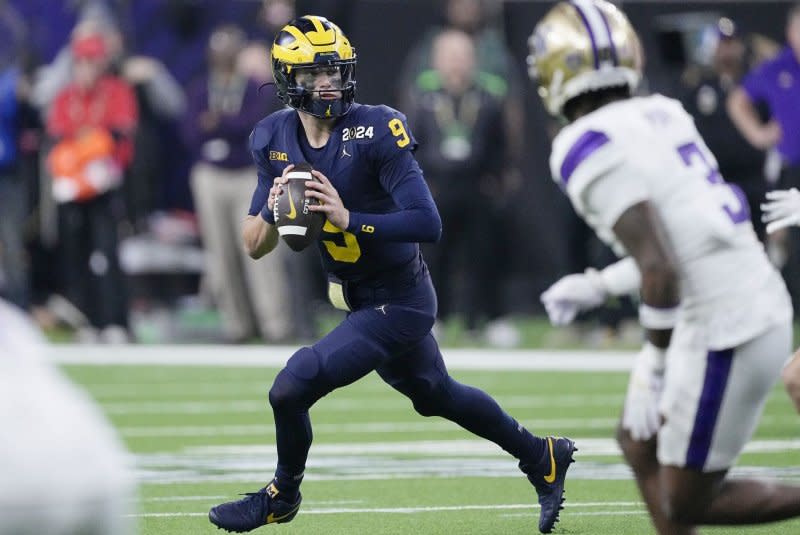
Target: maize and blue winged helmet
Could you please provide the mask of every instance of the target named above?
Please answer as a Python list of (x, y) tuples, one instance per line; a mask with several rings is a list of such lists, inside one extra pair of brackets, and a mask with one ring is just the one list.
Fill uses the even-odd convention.
[(628, 87), (633, 93), (641, 78), (643, 57), (639, 38), (624, 13), (607, 0), (574, 0), (561, 2), (554, 6), (536, 26), (528, 41), (529, 49), (528, 64), (530, 77), (538, 82), (538, 91), (548, 111), (553, 115), (562, 115), (565, 103), (581, 94), (613, 87)]
[[(290, 22), (282, 28), (275, 38), (271, 51), (274, 78), (279, 98), (290, 107), (321, 118), (335, 118), (346, 114), (353, 104), (356, 85), (355, 76), (356, 56), (355, 49), (338, 26), (325, 18), (313, 15), (306, 15)], [(329, 92), (306, 87), (297, 82), (296, 75), (304, 70), (315, 72), (322, 70), (330, 72), (337, 70), (341, 80), (341, 87), (334, 87), (335, 92), (341, 92), (341, 97), (337, 99), (324, 99), (314, 98), (314, 93)]]

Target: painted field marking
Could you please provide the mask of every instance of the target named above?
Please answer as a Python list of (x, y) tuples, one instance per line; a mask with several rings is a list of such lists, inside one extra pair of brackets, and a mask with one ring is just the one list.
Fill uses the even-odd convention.
[[(485, 440), (467, 439), (463, 440), (431, 440), (409, 441), (324, 443), (314, 445), (313, 450), (314, 456), (367, 455), (402, 455), (406, 454), (436, 456), (468, 455), (473, 456), (500, 456), (507, 459), (507, 454), (497, 445)], [(237, 458), (256, 458), (275, 455), (274, 445), (207, 445), (186, 447), (182, 454), (152, 454), (172, 459), (176, 456), (190, 458), (201, 456), (227, 456)], [(587, 438), (575, 437), (575, 441), (580, 447), (579, 457), (620, 456), (621, 452), (615, 440), (610, 438)], [(750, 441), (745, 447), (744, 453), (780, 453), (800, 450), (800, 439), (771, 439)]]
[[(215, 502), (230, 499), (230, 496), (224, 495), (213, 496), (199, 495), (193, 496), (173, 496), (151, 497), (135, 501), (154, 503), (169, 503), (195, 501), (210, 501)], [(304, 500), (303, 504), (312, 506), (319, 505), (351, 505), (364, 503), (364, 500)]]
[[(252, 346), (202, 345), (179, 346), (175, 345), (128, 345), (116, 346), (112, 352), (102, 345), (63, 345), (51, 345), (52, 359), (59, 364), (102, 365), (210, 366), (235, 367), (283, 367), (288, 359), (298, 348), (294, 346)], [(591, 371), (626, 371), (630, 370), (636, 351), (587, 351), (520, 350), (462, 349), (444, 349), (443, 351), (447, 366), (452, 369), (495, 370), (543, 370), (584, 372)]]
[[(104, 412), (113, 415), (140, 414), (216, 414), (267, 412), (271, 410), (266, 395), (261, 399), (221, 400), (190, 400), (147, 402), (101, 402)], [(622, 406), (625, 395), (621, 394), (607, 395), (505, 396), (493, 396), (501, 406), (508, 408), (539, 408), (557, 405), (562, 408), (573, 407)], [(326, 400), (315, 408), (318, 412), (345, 412), (350, 413), (361, 410), (372, 413), (378, 411), (402, 411), (407, 413), (410, 408), (410, 402), (401, 396), (396, 399), (370, 401), (365, 398), (350, 398)]]
[[(256, 437), (271, 436), (275, 434), (274, 425), (260, 424), (244, 424), (240, 425), (210, 425), (188, 426), (165, 425), (159, 426), (122, 426), (118, 428), (121, 435), (130, 438), (214, 437), (249, 436)], [(421, 419), (416, 422), (393, 422), (327, 423), (314, 424), (314, 431), (321, 434), (325, 433), (342, 434), (346, 433), (367, 434), (390, 434), (420, 432), (460, 432), (461, 428), (455, 424), (445, 420), (430, 421)], [(536, 419), (521, 419), (520, 423), (532, 429), (613, 429), (618, 422), (618, 418), (538, 418)], [(790, 414), (784, 417), (763, 418), (761, 423), (793, 425), (798, 421), (796, 415)]]
[[(433, 512), (452, 512), (472, 510), (503, 510), (538, 509), (540, 505), (532, 503), (524, 504), (491, 504), (469, 505), (412, 507), (397, 507), (391, 508), (385, 507), (363, 508), (310, 508), (301, 510), (303, 515), (353, 514), (411, 514)], [(599, 507), (644, 507), (644, 503), (638, 502), (583, 502), (573, 503), (565, 502), (565, 509), (573, 509)], [(207, 516), (208, 512), (161, 512), (159, 513), (138, 513), (127, 515), (134, 517), (180, 517)], [(644, 513), (644, 511), (637, 509), (630, 511), (571, 511), (570, 516), (585, 514), (597, 515), (627, 513)]]

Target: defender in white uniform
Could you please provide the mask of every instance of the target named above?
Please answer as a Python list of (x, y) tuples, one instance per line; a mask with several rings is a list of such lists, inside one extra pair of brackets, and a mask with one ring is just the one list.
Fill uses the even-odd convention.
[(800, 515), (800, 488), (748, 480), (728, 480), (725, 476), (754, 432), (768, 395), (791, 349), (792, 304), (779, 273), (772, 267), (754, 233), (744, 194), (735, 186), (724, 183), (715, 161), (681, 104), (663, 96), (631, 97), (639, 81), (641, 51), (638, 39), (624, 14), (605, 0), (580, 0), (558, 3), (535, 28), (530, 40), (529, 65), (548, 110), (570, 122), (555, 138), (550, 163), (552, 175), (582, 217), (619, 255), (628, 257), (600, 272), (591, 270), (563, 278), (541, 296), (553, 323), (568, 323), (578, 311), (598, 305), (607, 297), (641, 290), (640, 323), (645, 327), (648, 340), (635, 361), (618, 436), (658, 531), (663, 534), (694, 534), (694, 525), (768, 522)]
[(126, 514), (130, 512), (135, 495), (132, 478), (127, 469), (126, 454), (113, 429), (91, 399), (67, 380), (47, 359), (47, 346), (36, 328), (18, 309), (0, 300), (0, 535), (127, 535), (133, 533), (133, 524)]

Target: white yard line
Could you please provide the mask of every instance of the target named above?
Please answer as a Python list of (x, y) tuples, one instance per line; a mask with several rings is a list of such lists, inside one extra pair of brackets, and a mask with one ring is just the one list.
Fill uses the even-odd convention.
[[(302, 515), (356, 514), (411, 514), (433, 512), (452, 512), (472, 510), (527, 510), (539, 508), (538, 504), (527, 503), (523, 504), (491, 504), (448, 506), (402, 507), (390, 508), (386, 507), (364, 508), (303, 508)], [(599, 507), (643, 507), (643, 503), (637, 502), (582, 502), (575, 503), (565, 502), (565, 509), (573, 509)], [(160, 513), (142, 513), (127, 515), (134, 517), (192, 517), (207, 516), (208, 512), (162, 512)], [(570, 511), (570, 516), (588, 515), (629, 514), (644, 514), (645, 510), (639, 509), (620, 511)]]
[[(276, 433), (273, 424), (243, 424), (241, 425), (216, 425), (182, 426), (174, 425), (152, 426), (122, 426), (117, 429), (121, 435), (128, 438), (232, 437), (257, 437), (272, 436)], [(461, 429), (454, 423), (444, 420), (421, 420), (416, 422), (366, 422), (342, 424), (326, 423), (313, 424), (314, 433), (390, 434), (425, 432), (455, 432)], [(533, 430), (579, 429), (613, 429), (618, 422), (618, 418), (538, 418), (536, 419), (521, 419), (520, 423)], [(764, 418), (761, 423), (776, 423), (792, 425), (797, 421), (796, 416), (789, 415), (781, 418)]]
[[(511, 478), (520, 476), (515, 463), (498, 447), (486, 441), (474, 440), (441, 440), (368, 443), (318, 444), (309, 460), (308, 481), (356, 481), (467, 477), (486, 478)], [(240, 483), (253, 486), (260, 476), (270, 473), (276, 461), (274, 446), (190, 446), (178, 453), (162, 453), (138, 454), (131, 464), (140, 483), (159, 485), (178, 483)], [(580, 447), (578, 462), (570, 473), (570, 479), (609, 480), (630, 480), (630, 468), (621, 463), (621, 454), (613, 439), (576, 437), (576, 442)], [(773, 468), (753, 466), (737, 466), (732, 473), (737, 477), (767, 476), (780, 479), (796, 480), (800, 475), (800, 466)], [(748, 444), (746, 453), (770, 453), (781, 456), (800, 451), (800, 440), (762, 440)]]
[[(619, 511), (574, 511), (570, 512), (569, 516), (633, 516), (647, 516), (647, 510), (621, 510)], [(208, 517), (208, 512), (170, 512), (166, 513), (143, 513), (123, 515), (127, 517), (146, 518), (200, 517)], [(355, 514), (351, 511), (337, 511), (303, 510), (301, 514), (306, 515), (347, 514)], [(383, 509), (357, 511), (354, 513), (361, 513), (365, 514), (374, 513), (389, 513), (402, 514), (417, 513), (417, 511), (395, 511)], [(504, 517), (515, 516), (529, 516), (525, 513), (517, 513), (515, 514), (505, 514), (499, 515)], [(455, 511), (460, 509), (433, 509), (424, 512)], [(486, 510), (491, 510), (504, 509), (503, 505), (483, 508)], [(534, 506), (529, 504), (525, 506), (530, 508)]]
[[(378, 442), (332, 443), (315, 444), (313, 448), (314, 456), (365, 455), (403, 455), (454, 456), (458, 455), (481, 456), (491, 456), (498, 455), (504, 458), (508, 455), (498, 446), (486, 440), (467, 440), (433, 440)], [(183, 455), (198, 456), (261, 457), (267, 455), (274, 455), (274, 445), (225, 445), (223, 446), (205, 446), (187, 447)], [(620, 456), (621, 452), (615, 440), (610, 438), (578, 438), (573, 438), (580, 449), (580, 457)], [(775, 439), (771, 440), (753, 440), (744, 447), (744, 453), (779, 453), (800, 450), (800, 439)]]
[[(130, 438), (206, 437), (257, 436), (271, 436), (275, 434), (274, 425), (249, 424), (241, 425), (178, 426), (174, 425), (154, 426), (123, 426), (118, 428), (121, 435)], [(315, 424), (313, 428), (315, 433), (390, 434), (435, 431), (447, 432), (462, 430), (455, 424), (445, 420), (423, 420), (416, 422), (369, 422), (342, 424)], [(617, 418), (559, 418), (550, 419), (520, 420), (522, 424), (528, 427), (553, 429), (574, 428), (612, 428), (617, 422)]]
[[(99, 346), (95, 345), (53, 345), (51, 353), (54, 360), (61, 364), (104, 365), (155, 365), (188, 366), (254, 367), (281, 367), (298, 348), (294, 346), (156, 345)], [(598, 371), (629, 371), (635, 351), (574, 351), (528, 350), (452, 349), (444, 348), (443, 352), (447, 366), (455, 369), (501, 370)]]
[[(145, 498), (137, 501), (146, 502), (170, 503), (177, 502), (200, 501), (207, 501), (214, 502), (231, 499), (229, 495), (216, 495), (212, 496), (201, 495), (197, 496), (169, 496)], [(307, 506), (328, 505), (351, 505), (364, 503), (364, 500), (304, 500), (303, 504)]]
[[(133, 414), (218, 414), (264, 412), (270, 410), (265, 389), (265, 393), (262, 399), (236, 400), (193, 400), (146, 402), (119, 402), (103, 401), (101, 404), (105, 413), (114, 415)], [(622, 406), (624, 394), (604, 395), (504, 396), (495, 396), (498, 403), (507, 408), (532, 408), (573, 407)], [(399, 396), (394, 400), (370, 400), (362, 398), (328, 399), (315, 410), (322, 412), (352, 412), (362, 410), (372, 413), (378, 411), (399, 411), (408, 412), (411, 403), (405, 398)], [(90, 392), (94, 392), (93, 388), (89, 387)]]

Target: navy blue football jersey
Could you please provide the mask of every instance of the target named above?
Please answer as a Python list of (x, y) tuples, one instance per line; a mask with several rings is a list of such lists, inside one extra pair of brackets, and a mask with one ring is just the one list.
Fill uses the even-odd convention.
[(297, 112), (291, 108), (275, 112), (258, 123), (250, 137), (251, 149), (258, 171), (258, 183), (251, 202), (250, 215), (257, 215), (265, 205), (272, 182), (289, 164), (307, 162), (328, 177), (350, 213), (350, 222), (347, 229), (339, 229), (326, 220), (318, 242), (323, 264), (327, 272), (343, 280), (354, 281), (369, 279), (415, 261), (419, 256), (419, 242), (438, 240), (442, 229), (439, 215), (418, 163), (412, 154), (417, 145), (403, 114), (389, 107), (354, 104), (350, 112), (338, 121), (327, 144), (318, 150), (309, 145)]

